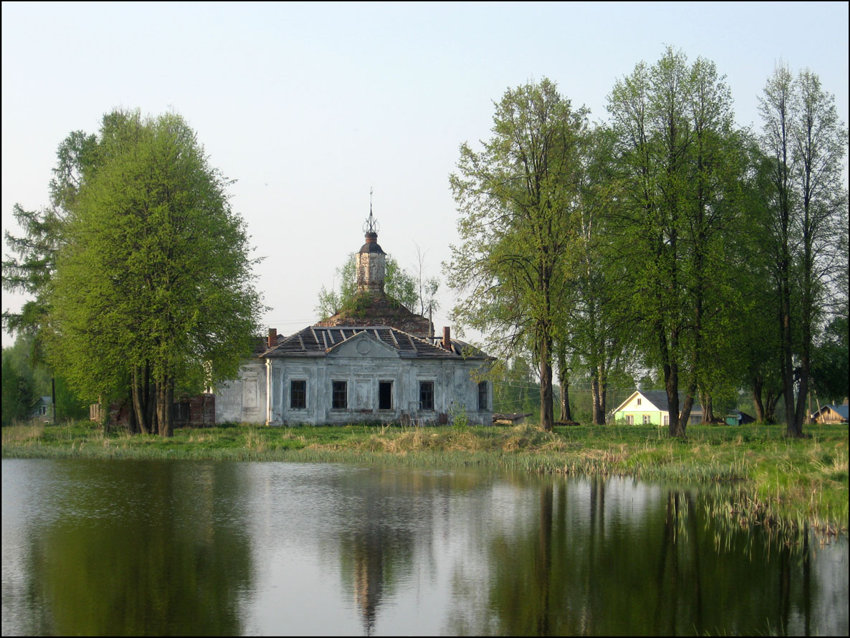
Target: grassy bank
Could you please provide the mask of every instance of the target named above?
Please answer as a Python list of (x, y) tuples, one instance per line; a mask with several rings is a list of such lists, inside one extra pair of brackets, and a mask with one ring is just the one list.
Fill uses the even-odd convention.
[(848, 429), (846, 425), (806, 425), (810, 439), (786, 440), (783, 426), (689, 426), (687, 440), (670, 440), (665, 430), (650, 426), (591, 426), (559, 427), (549, 434), (530, 426), (502, 427), (434, 427), (366, 426), (274, 428), (240, 425), (201, 429), (177, 429), (172, 439), (115, 432), (108, 433), (88, 422), (64, 426), (20, 426), (3, 428), (2, 449), (3, 458), (132, 458), (167, 459), (323, 461), (362, 463), (397, 463), (414, 466), (478, 466), (572, 475), (626, 476), (684, 487), (700, 486), (722, 491), (729, 504), (727, 515), (743, 523), (792, 527), (807, 525), (828, 534), (848, 530)]

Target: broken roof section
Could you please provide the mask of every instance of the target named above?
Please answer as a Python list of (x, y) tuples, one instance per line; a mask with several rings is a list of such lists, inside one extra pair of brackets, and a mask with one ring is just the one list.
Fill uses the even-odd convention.
[(383, 294), (357, 293), (363, 297), (363, 303), (355, 303), (340, 312), (317, 323), (316, 326), (331, 327), (347, 327), (390, 326), (424, 339), (429, 337), (433, 332), (431, 323), (427, 318), (413, 313), (399, 303)]
[(401, 358), (455, 359), (489, 359), (484, 353), (468, 344), (453, 340), (449, 349), (440, 346), (396, 328), (384, 325), (339, 327), (315, 325), (306, 328), (282, 340), (277, 345), (260, 354), (261, 358), (298, 357), (324, 357), (341, 344), (350, 340), (363, 333), (397, 352)]

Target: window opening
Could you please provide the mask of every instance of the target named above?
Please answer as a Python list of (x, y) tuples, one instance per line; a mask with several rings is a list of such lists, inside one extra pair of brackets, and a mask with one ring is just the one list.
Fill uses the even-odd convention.
[(488, 410), (488, 389), (486, 381), (481, 381), (478, 385), (478, 410)]
[(379, 402), (378, 409), (383, 410), (392, 410), (392, 381), (379, 381)]
[(434, 410), (434, 381), (421, 381), (419, 389), (420, 401), (419, 400), (421, 410)]
[(332, 409), (347, 409), (347, 381), (332, 381)]
[(306, 380), (292, 380), (290, 386), (290, 409), (306, 409)]

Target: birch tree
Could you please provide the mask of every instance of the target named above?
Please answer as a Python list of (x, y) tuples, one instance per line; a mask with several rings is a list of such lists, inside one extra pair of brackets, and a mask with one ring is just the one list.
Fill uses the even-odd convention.
[[(609, 99), (622, 194), (616, 222), (624, 279), (621, 286), (627, 300), (627, 311), (640, 350), (645, 353), (648, 365), (661, 370), (668, 399), (669, 435), (682, 437), (701, 381), (712, 362), (712, 349), (719, 343), (726, 286), (724, 242), (730, 220), (735, 213), (735, 155), (730, 92), (712, 62), (699, 58), (691, 65), (683, 54), (669, 48), (653, 67), (640, 62), (631, 75), (616, 83)], [(684, 399), (680, 404), (679, 391), (684, 390)]]
[(482, 142), (482, 151), (475, 151), (466, 144), (461, 145), (458, 171), (449, 178), (460, 215), (458, 226), (461, 244), (451, 247), (452, 258), (446, 267), (450, 286), (464, 295), (452, 312), (457, 323), (488, 333), (489, 345), (504, 356), (525, 340), (530, 346), (540, 376), (540, 417), (543, 430), (551, 430), (553, 423), (553, 347), (563, 305), (571, 231), (578, 198), (587, 115), (585, 108), (573, 109), (571, 102), (559, 94), (554, 83), (547, 79), (508, 90), (496, 106), (491, 139)]
[[(777, 68), (767, 82), (758, 105), (763, 123), (761, 142), (764, 152), (771, 160), (771, 190), (768, 201), (772, 214), (772, 242), (770, 246), (773, 264), (774, 283), (779, 301), (779, 330), (781, 337), (783, 393), (786, 417), (786, 435), (794, 437), (803, 437), (802, 426), (807, 417), (807, 396), (810, 386), (813, 339), (831, 294), (830, 285), (847, 259), (840, 252), (840, 240), (848, 221), (848, 198), (843, 166), (847, 156), (847, 134), (843, 123), (839, 120), (833, 96), (824, 91), (817, 75), (809, 71), (802, 71), (794, 78), (786, 65)], [(799, 317), (795, 317), (795, 309), (799, 309)]]

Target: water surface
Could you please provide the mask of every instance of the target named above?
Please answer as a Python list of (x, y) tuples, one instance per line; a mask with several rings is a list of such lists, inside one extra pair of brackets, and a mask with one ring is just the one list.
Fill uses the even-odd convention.
[(792, 547), (770, 540), (758, 529), (729, 528), (707, 514), (703, 496), (622, 479), (580, 480), (472, 470), (449, 471), (359, 467), (333, 464), (52, 460), (2, 460), (2, 634), (404, 635), (567, 635), (748, 634), (827, 635), (848, 633), (848, 548), (846, 536), (822, 548), (815, 540)]

